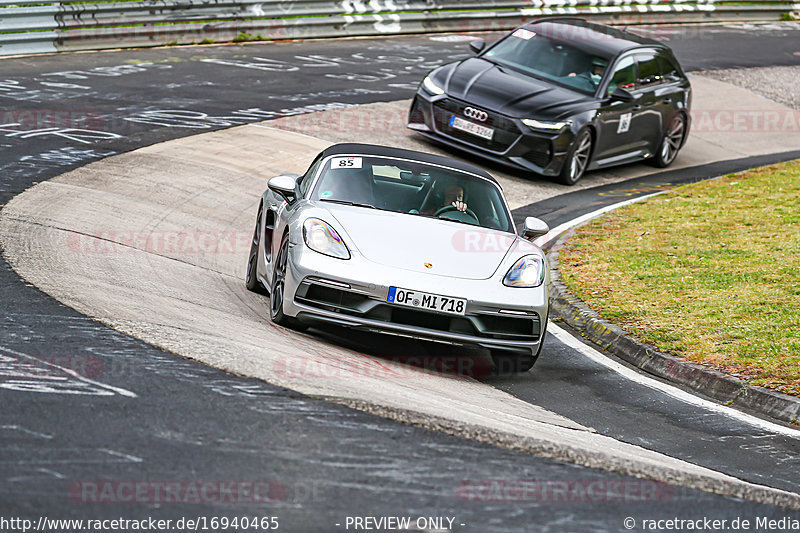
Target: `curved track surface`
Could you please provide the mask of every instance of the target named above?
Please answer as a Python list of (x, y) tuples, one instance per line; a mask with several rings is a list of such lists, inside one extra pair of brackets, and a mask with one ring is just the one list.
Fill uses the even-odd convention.
[[(441, 449), (431, 442), (440, 441), (449, 443), (449, 450), (459, 449), (467, 454), (461, 457), (464, 460), (472, 449), (484, 448), (496, 457), (492, 468), (470, 467), (471, 476), (505, 476), (500, 479), (531, 479), (540, 477), (531, 471), (525, 473), (515, 472), (513, 465), (520, 461), (541, 472), (542, 477), (559, 480), (558, 475), (564, 479), (563, 465), (474, 444), (408, 427), (402, 427), (345, 409), (302, 398), (291, 399), (291, 393), (252, 380), (237, 378), (157, 351), (93, 324), (71, 312), (55, 306), (33, 290), (23, 288), (11, 277), (9, 271), (3, 271), (4, 282), (7, 278), (9, 283), (3, 285), (3, 293), (10, 295), (5, 304), (8, 321), (4, 324), (3, 360), (24, 369), (27, 373), (26, 379), (5, 379), (3, 395), (9, 395), (9, 401), (3, 404), (10, 407), (4, 411), (3, 430), (9, 438), (3, 441), (8, 454), (3, 455), (11, 458), (3, 463), (12, 475), (5, 477), (18, 487), (42, 487), (42, 479), (62, 479), (52, 486), (60, 485), (62, 491), (44, 494), (45, 507), (49, 507), (52, 501), (67, 500), (63, 489), (68, 480), (72, 482), (86, 480), (85, 475), (97, 475), (97, 467), (87, 465), (101, 465), (105, 474), (98, 477), (110, 479), (141, 479), (134, 472), (144, 469), (145, 471), (158, 472), (165, 459), (156, 455), (178, 456), (176, 464), (185, 466), (170, 471), (178, 479), (186, 479), (186, 466), (192, 465), (197, 473), (190, 475), (196, 480), (200, 472), (210, 473), (225, 471), (222, 465), (230, 465), (231, 461), (241, 461), (252, 466), (230, 470), (230, 479), (252, 479), (253, 472), (265, 472), (282, 480), (293, 480), (298, 486), (312, 477), (307, 470), (290, 468), (295, 463), (314, 457), (313, 450), (325, 449), (330, 453), (328, 462), (320, 461), (323, 466), (329, 467), (327, 474), (316, 478), (325, 480), (323, 495), (317, 494), (317, 499), (293, 502), (295, 508), (319, 510), (319, 520), (296, 521), (297, 529), (330, 529), (331, 520), (347, 514), (346, 502), (337, 506), (334, 494), (345, 486), (357, 486), (358, 498), (370, 501), (370, 495), (374, 496), (371, 513), (378, 514), (380, 509), (390, 512), (399, 508), (376, 495), (385, 488), (393, 489), (404, 483), (402, 476), (387, 476), (388, 488), (377, 480), (382, 479), (377, 472), (368, 468), (359, 471), (358, 481), (354, 485), (344, 477), (347, 469), (336, 468), (336, 457), (348, 457), (338, 439), (343, 437), (342, 428), (336, 426), (336, 420), (357, 420), (353, 422), (355, 429), (363, 430), (377, 452), (372, 463), (376, 469), (386, 465), (382, 452), (393, 447), (380, 445), (382, 436), (393, 432), (369, 431), (368, 427), (385, 427), (414, 435), (414, 452), (396, 457), (398, 468), (415, 470), (408, 461), (426, 461), (424, 450), (435, 450), (429, 455), (427, 461), (441, 459)], [(616, 419), (613, 416), (598, 419), (597, 412), (583, 409), (576, 404), (562, 399), (575, 396), (575, 390), (561, 391), (559, 396), (559, 384), (569, 384), (571, 380), (592, 374), (604, 374), (601, 368), (577, 359), (578, 364), (569, 363), (575, 358), (574, 353), (564, 348), (562, 357), (558, 343), (553, 343), (552, 368), (537, 366), (537, 371), (521, 380), (516, 378), (498, 378), (494, 385), (511, 390), (531, 403), (548, 408), (551, 411), (566, 413), (568, 417), (580, 421), (584, 417), (586, 426), (594, 426), (601, 433), (612, 435), (620, 440), (629, 440), (644, 447), (658, 450), (661, 447), (666, 453), (705, 465), (706, 464), (752, 481), (796, 491), (796, 480), (791, 478), (792, 452), (795, 441), (764, 432), (753, 435), (752, 427), (733, 424), (726, 418), (716, 414), (701, 412), (691, 407), (670, 404), (663, 396), (655, 396), (654, 403), (644, 394), (646, 391), (630, 390), (630, 398), (638, 398), (638, 401), (660, 406), (660, 414), (668, 425), (676, 426), (675, 412), (682, 413), (678, 418), (688, 420), (686, 425), (696, 432), (699, 424), (714, 428), (706, 433), (708, 442), (719, 438), (714, 444), (718, 448), (720, 440), (736, 443), (725, 447), (733, 459), (741, 456), (741, 450), (744, 448), (755, 452), (767, 467), (770, 459), (782, 466), (777, 470), (774, 466), (765, 469), (766, 474), (760, 473), (760, 468), (739, 468), (725, 458), (707, 454), (696, 460), (695, 453), (702, 448), (703, 436), (699, 438), (696, 445), (687, 446), (685, 436), (683, 442), (656, 434), (657, 427), (664, 424), (655, 418), (650, 433), (646, 430), (642, 436), (632, 435), (623, 422), (632, 412), (641, 417), (653, 416), (650, 410), (645, 411), (631, 400), (626, 406), (617, 394), (600, 394), (600, 391), (617, 386), (618, 381), (610, 374), (602, 376), (599, 381), (579, 382), (577, 387), (591, 392), (583, 400), (592, 404), (601, 395), (609, 408), (601, 411), (621, 411)], [(7, 198), (35, 179), (58, 173), (61, 168), (106, 155), (108, 152), (123, 151), (151, 138), (165, 138), (204, 128), (207, 130), (239, 122), (269, 118), (262, 107), (257, 113), (251, 109), (237, 114), (229, 109), (210, 121), (207, 117), (215, 115), (205, 112), (205, 118), (196, 113), (165, 113), (165, 108), (134, 109), (120, 121), (132, 130), (127, 135), (110, 130), (92, 130), (94, 133), (85, 132), (92, 128), (62, 128), (58, 131), (23, 130), (19, 126), (6, 126), (6, 130), (15, 130), (6, 134), (4, 146), (13, 150), (16, 160), (4, 163), (4, 169), (11, 171), (4, 173), (4, 197)], [(420, 513), (434, 513), (443, 509), (459, 509), (459, 516), (468, 516), (461, 521), (474, 530), (520, 530), (537, 513), (537, 502), (527, 501), (523, 511), (504, 516), (502, 520), (493, 521), (489, 513), (510, 507), (507, 502), (494, 506), (484, 502), (476, 506), (455, 489), (460, 482), (453, 479), (453, 469), (445, 467), (444, 470), (431, 465), (419, 468), (435, 480), (430, 482), (438, 487), (432, 490), (446, 496), (440, 503), (428, 506), (414, 505), (413, 498), (402, 498), (402, 510), (419, 510)], [(149, 201), (172, 186), (179, 193), (190, 196), (195, 218), (183, 219), (174, 229), (185, 230), (187, 220), (190, 227), (209, 227), (211, 221), (215, 228), (248, 227), (252, 198), (232, 196), (226, 201), (241, 207), (232, 211), (233, 217), (213, 221), (201, 220), (199, 223), (196, 217), (215, 202), (214, 195), (205, 195), (199, 189), (183, 190), (175, 183), (158, 182), (155, 189), (138, 191), (143, 200)], [(388, 93), (364, 93), (357, 90), (369, 83), (388, 84), (377, 79), (367, 82), (367, 77), (392, 74), (400, 77), (396, 84), (402, 85), (403, 75), (416, 81), (423, 67), (418, 67), (416, 73), (413, 65), (407, 74), (397, 71), (395, 64), (389, 73), (389, 67), (370, 66), (367, 61), (357, 67), (363, 71), (346, 75), (353, 79), (331, 78), (329, 80), (349, 81), (355, 87), (350, 94), (339, 99), (361, 100), (395, 97), (405, 95), (402, 93), (407, 87), (387, 88)], [(485, 389), (462, 377), (422, 374), (421, 380), (455, 382), (459, 393), (473, 389), (476, 393), (487, 394), (513, 407), (516, 405), (525, 411), (525, 418), (541, 418), (536, 421), (546, 423), (550, 428), (571, 427), (598, 438), (578, 425), (542, 409), (537, 409), (508, 397), (508, 400), (500, 400), (496, 392), (482, 393)], [(209, 187), (205, 189), (224, 188), (229, 178), (236, 182), (237, 175), (244, 181), (252, 178), (234, 165), (219, 173), (209, 173), (202, 160), (215, 150), (215, 156), (223, 149), (201, 149), (179, 161), (171, 161), (171, 164), (182, 166), (181, 175), (203, 175)], [(63, 187), (53, 197), (51, 209), (41, 212), (42, 220), (29, 222), (43, 222), (42, 229), (58, 220), (76, 216), (79, 219), (92, 213), (69, 213), (69, 201), (80, 197), (83, 201), (85, 189), (71, 197)], [(211, 65), (260, 72), (255, 81), (274, 83), (279, 87), (286, 80), (285, 74), (274, 79), (263, 72), (275, 72), (276, 65), (262, 59), (227, 58), (228, 63), (241, 62), (235, 66), (203, 61), (204, 67)], [(222, 279), (220, 304), (231, 294), (241, 294), (242, 299), (233, 314), (247, 314), (248, 310), (263, 311), (263, 302), (257, 302), (250, 295), (242, 295), (240, 286), (224, 281), (224, 270), (219, 263), (203, 264), (205, 271), (216, 271)], [(187, 268), (185, 277), (167, 279), (166, 286), (171, 288), (172, 294), (158, 294), (158, 290), (150, 291), (146, 305), (158, 307), (159, 299), (170, 297), (169, 303), (173, 307), (175, 299), (182, 300), (181, 284), (188, 288), (208, 280), (202, 276), (197, 280)], [(318, 352), (320, 346), (326, 346), (326, 339), (334, 352), (354, 347), (353, 340), (343, 341), (336, 338), (336, 332), (317, 334), (311, 351)], [(582, 531), (585, 519), (598, 509), (587, 505), (570, 506), (572, 525), (566, 528)], [(91, 79), (90, 69), (82, 69), (83, 75), (73, 71), (70, 79), (62, 72), (59, 77), (74, 81), (46, 82), (52, 84), (43, 86), (53, 88), (53, 83), (61, 84), (60, 90), (85, 90), (65, 85), (81, 85), (75, 76)], [(264, 427), (264, 424), (276, 428), (290, 449), (282, 455), (280, 443), (266, 448), (251, 445), (269, 438), (271, 443), (274, 434)], [(301, 450), (291, 449), (291, 443), (303, 438), (284, 428), (296, 424), (306, 426), (301, 435), (312, 435), (313, 442)], [(45, 143), (54, 142), (54, 148), (33, 154), (23, 154), (34, 146), (33, 143), (25, 143), (25, 147), (12, 144), (19, 139), (33, 138)], [(277, 163), (274, 160), (257, 171), (283, 171), (297, 168), (297, 162), (281, 161)], [(608, 507), (607, 529), (619, 530), (618, 522), (613, 523), (614, 517), (621, 517), (626, 505)], [(406, 43), (402, 38), (378, 43), (378, 47), (394, 46), (396, 50), (415, 46), (418, 51), (422, 45)], [(297, 520), (287, 497), (274, 508)], [(138, 424), (131, 428), (119, 423), (119, 418), (133, 412)], [(617, 475), (597, 473), (596, 471), (570, 469), (577, 473), (575, 477), (588, 479), (593, 475), (609, 476)], [(209, 404), (201, 393), (202, 390), (212, 390), (212, 398), (224, 398), (225, 402), (232, 402), (218, 406), (218, 401)], [(198, 303), (184, 300), (180, 309), (192, 324), (192, 305)], [(66, 509), (74, 516), (86, 515), (85, 508), (66, 503)], [(275, 408), (279, 411), (284, 404), (292, 404), (284, 413), (277, 414), (284, 417), (284, 425), (273, 419), (277, 413), (268, 411)], [(238, 416), (237, 406), (245, 405), (245, 409), (251, 409), (257, 416), (244, 414), (234, 423), (231, 418)], [(121, 321), (114, 324), (123, 330), (133, 331), (142, 325)], [(165, 160), (155, 162), (149, 174), (156, 174), (170, 168), (165, 166)], [(159, 324), (158, 321), (151, 321), (147, 327), (168, 330), (175, 327), (173, 323)], [(169, 257), (167, 264), (171, 272), (175, 262), (192, 263), (186, 257)], [(23, 446), (34, 444), (38, 457), (24, 457)], [(353, 376), (349, 373), (342, 379), (337, 375), (333, 388), (345, 386)], [(60, 417), (57, 423), (53, 418), (57, 405), (69, 413), (65, 421)], [(188, 448), (197, 451), (197, 462), (180, 457)], [(679, 507), (688, 510), (698, 510), (685, 499), (673, 499), (672, 503), (681, 502)], [(637, 510), (664, 511), (661, 507), (649, 501)], [(312, 413), (309, 417), (286, 415), (285, 412), (292, 413), (293, 407)], [(57, 284), (60, 297), (69, 296), (70, 286), (67, 284)], [(293, 368), (283, 370), (288, 381), (285, 384), (295, 386)], [(164, 258), (147, 258), (155, 272), (163, 271), (158, 262)], [(95, 189), (110, 192), (101, 185), (110, 181), (103, 175), (96, 176), (98, 187)], [(217, 354), (224, 365), (237, 362), (232, 358), (225, 360), (225, 346)], [(280, 458), (282, 469), (270, 463), (268, 468), (263, 463), (267, 458)], [(126, 259), (120, 263), (119, 254), (110, 254), (115, 259), (117, 266), (127, 264), (128, 269), (135, 263)], [(332, 61), (330, 56), (321, 59), (308, 53), (302, 61)], [(130, 169), (126, 167), (124, 156), (120, 160), (120, 172), (115, 175), (123, 177)], [(318, 424), (312, 428), (308, 426), (309, 418), (313, 423), (325, 418), (335, 427)], [(691, 496), (701, 502), (719, 498), (695, 493)], [(65, 396), (45, 392), (47, 388), (62, 388), (61, 392), (73, 393)], [(144, 217), (140, 226), (150, 230), (157, 225)], [(262, 67), (268, 63), (271, 70), (240, 65), (244, 60)], [(38, 417), (31, 412), (32, 406), (49, 404), (48, 408), (41, 408)], [(171, 80), (169, 90), (180, 90), (181, 80)], [(158, 454), (142, 454), (146, 441)], [(33, 245), (47, 244), (42, 241), (15, 239), (14, 243), (27, 242)], [(302, 106), (284, 108), (283, 114), (300, 112)], [(263, 143), (249, 147), (254, 154), (264, 150)], [(79, 361), (82, 366), (77, 378), (71, 367)], [(171, 229), (167, 218), (160, 221), (162, 231)], [(250, 431), (241, 431), (244, 422), (256, 423)], [(444, 48), (443, 58), (457, 53), (455, 49)], [(397, 374), (399, 371), (388, 361), (382, 366)], [(402, 347), (415, 350), (434, 348), (420, 347), (417, 343)], [(103, 81), (119, 81), (123, 74), (103, 78)], [(157, 122), (172, 121), (173, 127), (157, 127)], [(564, 519), (550, 516), (554, 528), (558, 530), (559, 520)], [(716, 504), (723, 515), (726, 508), (725, 500)], [(426, 53), (439, 53), (439, 48), (430, 45)], [(35, 106), (47, 101), (36, 103), (35, 98), (42, 100), (42, 94), (31, 96)], [(140, 74), (151, 67), (136, 67), (144, 70), (134, 70), (130, 74)], [(285, 92), (285, 99), (297, 98), (298, 94)], [(98, 373), (84, 367), (93, 361)], [(102, 285), (102, 276), (87, 282)], [(153, 286), (144, 289), (160, 289), (165, 284), (153, 283)], [(173, 59), (161, 64), (178, 65), (181, 62)], [(338, 69), (330, 65), (304, 68)], [(120, 368), (108, 370), (109, 363), (116, 362)], [(167, 97), (173, 106), (181, 97)], [(57, 450), (67, 450), (67, 457), (59, 457)], [(359, 460), (347, 466), (360, 470)], [(69, 181), (52, 184), (55, 187), (68, 186)], [(53, 467), (54, 465), (64, 465), (66, 474)], [(97, 204), (97, 212), (107, 209), (102, 203)], [(139, 512), (148, 505), (129, 507)], [(370, 49), (359, 40), (359, 50)], [(198, 86), (196, 72), (189, 77)], [(240, 100), (239, 103), (253, 101), (253, 96)], [(145, 127), (154, 129), (147, 136), (143, 132)], [(125, 182), (114, 183), (114, 187), (125, 187)], [(98, 227), (87, 227), (87, 232), (97, 231)], [(381, 355), (374, 345), (366, 347)], [(181, 339), (180, 332), (173, 332), (174, 338)], [(25, 491), (15, 491), (18, 500)], [(214, 259), (222, 263), (231, 257)], [(40, 368), (38, 380), (33, 368)], [(176, 387), (175, 393), (167, 393), (170, 387)], [(257, 190), (263, 184), (255, 183), (252, 187)], [(344, 431), (352, 440), (354, 432)], [(402, 379), (393, 380), (402, 388)], [(39, 151), (48, 147), (37, 143)], [(545, 528), (548, 521), (537, 520)], [(220, 465), (213, 464), (216, 458), (223, 462)], [(103, 101), (102, 95), (96, 94), (97, 101)], [(753, 508), (753, 512), (764, 512), (763, 509)], [(101, 405), (109, 411), (96, 410)], [(535, 387), (531, 387), (531, 378), (536, 381)], [(84, 217), (83, 222), (91, 223), (92, 220)], [(147, 331), (136, 331), (146, 337)], [(63, 445), (72, 441), (76, 446)], [(309, 101), (321, 96), (309, 96)], [(154, 147), (151, 153), (157, 153), (158, 147)], [(145, 374), (153, 376), (143, 381)], [(279, 165), (288, 164), (287, 168), (279, 168)], [(194, 412), (195, 424), (190, 422)], [(319, 43), (305, 43), (312, 47)], [(151, 51), (154, 55), (165, 51)], [(151, 279), (159, 283), (157, 275)], [(251, 344), (244, 338), (242, 344)], [(419, 373), (409, 372), (405, 377)], [(235, 443), (226, 447), (226, 441)], [(25, 95), (16, 94), (17, 100)], [(47, 432), (48, 426), (56, 431)], [(560, 377), (560, 381), (553, 381), (554, 377)], [(109, 431), (103, 432), (100, 427), (107, 428)], [(474, 461), (468, 459), (468, 464), (473, 465)], [(57, 147), (58, 143), (70, 145)], [(625, 410), (620, 410), (620, 405), (625, 405)], [(346, 48), (351, 42), (342, 43)], [(52, 79), (41, 75), (40, 79)], [(67, 129), (84, 131), (60, 131)], [(425, 403), (423, 399), (417, 399), (419, 403)], [(88, 514), (94, 514), (96, 506)], [(465, 477), (464, 479), (476, 479), (476, 477)], [(139, 121), (130, 121), (131, 116)], [(317, 417), (316, 410), (323, 414)], [(683, 433), (677, 430), (672, 435)], [(376, 61), (390, 61), (385, 58)], [(536, 398), (530, 391), (536, 391)], [(151, 391), (154, 397), (147, 397)], [(94, 416), (87, 416), (88, 413), (95, 413)], [(240, 428), (234, 427), (239, 421)], [(453, 457), (458, 457), (459, 453), (454, 453)], [(117, 277), (128, 279), (125, 275)], [(257, 336), (259, 331), (252, 331)], [(285, 65), (278, 68), (287, 69)], [(695, 424), (692, 420), (701, 421)], [(142, 169), (147, 174), (148, 169)]]

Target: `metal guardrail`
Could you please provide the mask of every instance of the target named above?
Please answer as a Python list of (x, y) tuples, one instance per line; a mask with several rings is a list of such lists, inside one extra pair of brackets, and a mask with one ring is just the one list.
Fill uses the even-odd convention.
[(724, 0), (493, 0), (344, 0), (274, 1), (252, 0), (169, 0), (62, 2), (51, 0), (0, 0), (0, 55), (23, 54), (76, 50), (255, 40), (272, 40), (461, 31), (507, 30), (536, 18), (563, 15), (579, 16), (603, 23), (636, 24), (763, 21), (779, 20), (784, 14), (800, 10), (800, 4), (791, 1), (769, 0), (728, 1)]

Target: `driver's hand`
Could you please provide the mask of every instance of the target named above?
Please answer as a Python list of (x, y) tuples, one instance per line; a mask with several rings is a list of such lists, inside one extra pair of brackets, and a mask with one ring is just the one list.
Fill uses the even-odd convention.
[(458, 210), (458, 211), (465, 212), (467, 208), (467, 204), (462, 201), (455, 201), (450, 204)]

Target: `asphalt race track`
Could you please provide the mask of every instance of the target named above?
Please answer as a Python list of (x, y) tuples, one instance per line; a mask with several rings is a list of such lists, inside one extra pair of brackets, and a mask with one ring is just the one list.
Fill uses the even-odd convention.
[[(153, 348), (71, 310), (20, 279), (4, 260), (0, 288), (0, 395), (3, 404), (0, 426), (2, 516), (63, 518), (225, 516), (241, 515), (278, 516), (284, 531), (346, 531), (347, 516), (451, 517), (453, 531), (621, 531), (624, 518), (715, 518), (799, 516), (791, 510), (534, 456), (389, 420), (220, 370)], [(411, 37), (241, 46), (179, 48), (4, 59), (0, 85), (0, 205), (35, 184), (91, 162), (155, 143), (231, 126), (366, 103), (408, 98), (423, 73), (437, 64), (465, 55), (465, 43)], [(551, 336), (545, 355), (529, 375), (484, 378), (483, 382), (604, 435), (758, 484), (797, 493), (799, 480), (798, 438), (681, 401), (641, 383), (627, 381)], [(798, 30), (786, 26), (754, 33), (743, 27), (681, 35), (659, 28), (657, 37), (667, 37), (688, 69), (800, 63)], [(687, 171), (564, 194), (517, 211), (541, 214), (553, 225), (615, 200), (614, 191), (646, 193), (668, 178), (672, 184), (720, 172), (713, 166), (696, 173)], [(255, 482), (262, 497), (240, 494), (234, 504), (223, 497), (181, 502), (157, 497), (126, 500), (119, 491), (97, 504), (98, 487), (117, 487), (131, 481), (172, 484)], [(319, 341), (380, 356), (375, 339), (341, 338), (336, 331), (317, 333)], [(578, 488), (597, 482), (608, 491), (597, 498), (574, 490), (569, 498), (554, 489), (565, 483)], [(527, 498), (512, 490), (503, 495), (484, 490), (490, 481), (509, 486), (529, 482)], [(436, 350), (413, 342), (411, 350)], [(626, 487), (630, 494), (620, 498), (617, 488)]]

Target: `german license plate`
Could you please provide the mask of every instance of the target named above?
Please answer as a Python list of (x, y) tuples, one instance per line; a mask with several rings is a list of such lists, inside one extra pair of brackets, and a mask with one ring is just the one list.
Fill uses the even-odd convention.
[(451, 118), (449, 123), (450, 127), (469, 133), (488, 140), (492, 140), (494, 132), (494, 129), (483, 126), (463, 119), (454, 115)]
[(419, 291), (415, 291), (391, 286), (387, 298), (387, 302), (408, 307), (451, 314), (465, 315), (467, 299), (432, 294)]

